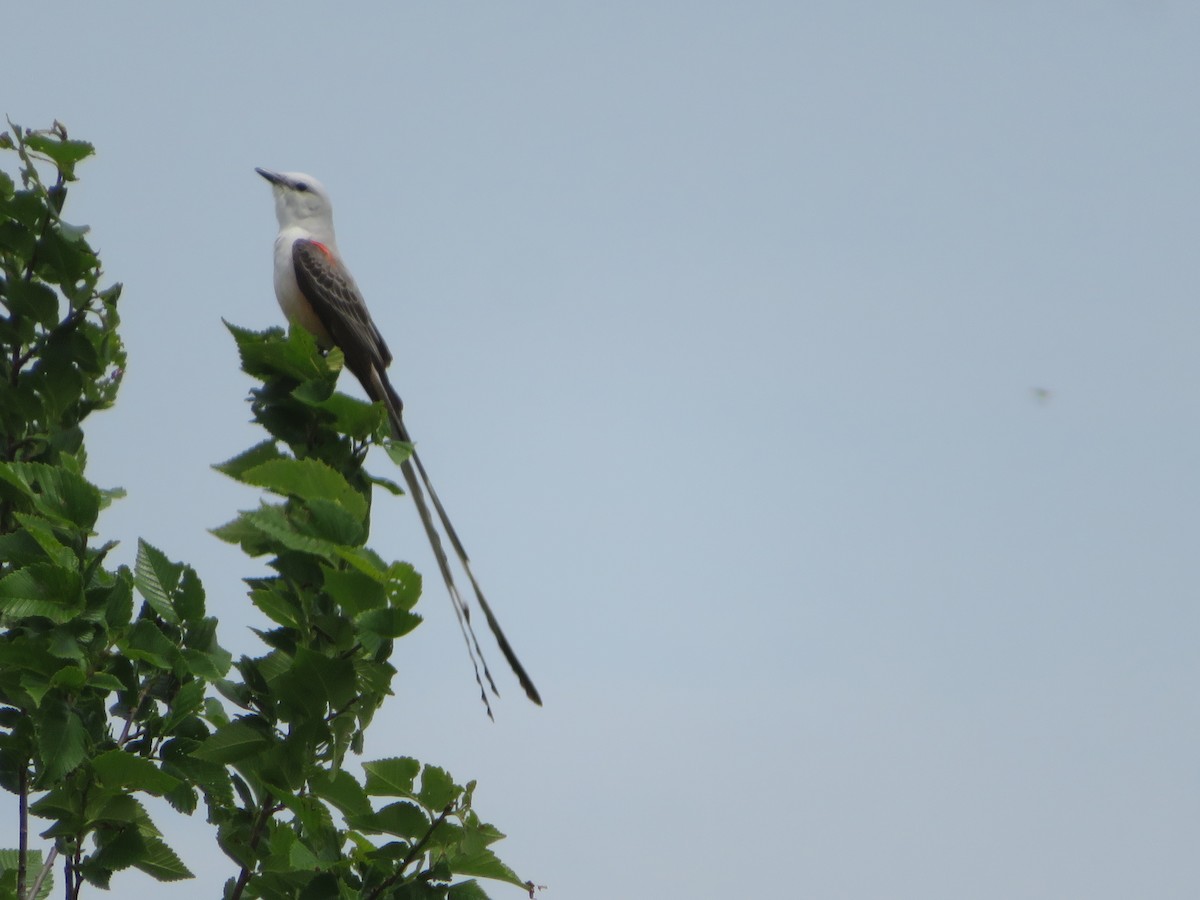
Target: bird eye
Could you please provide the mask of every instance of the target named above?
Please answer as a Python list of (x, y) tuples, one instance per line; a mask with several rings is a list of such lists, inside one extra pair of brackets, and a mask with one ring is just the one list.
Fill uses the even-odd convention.
[(303, 192), (309, 191), (309, 186), (304, 182), (298, 182), (295, 186), (296, 190)]

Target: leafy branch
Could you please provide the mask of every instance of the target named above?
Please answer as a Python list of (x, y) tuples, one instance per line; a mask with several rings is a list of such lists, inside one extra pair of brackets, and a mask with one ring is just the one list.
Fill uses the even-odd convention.
[[(236, 868), (224, 891), (229, 898), (337, 897), (478, 899), (485, 896), (476, 877), (527, 887), (489, 848), (503, 836), (472, 810), (473, 783), (459, 785), (442, 769), (402, 757), (363, 763), (361, 780), (347, 767), (347, 754), (361, 754), (365, 732), (392, 691), (394, 642), (417, 626), (421, 579), (408, 563), (385, 560), (366, 545), (375, 490), (399, 495), (397, 485), (364, 469), (369, 447), (387, 437), (382, 409), (336, 393), (341, 354), (322, 354), (305, 333), (252, 332), (230, 326), (246, 372), (259, 381), (251, 396), (252, 413), (269, 437), (217, 469), (267, 496), (214, 533), (268, 563), (269, 574), (247, 579), (251, 602), (271, 624), (258, 632), (265, 653), (235, 661), (220, 645), (198, 573), (140, 540), (133, 568), (105, 566), (114, 543), (97, 543), (98, 515), (123, 492), (99, 488), (86, 479), (83, 420), (115, 401), (126, 359), (117, 328), (120, 284), (105, 285), (100, 262), (80, 228), (62, 218), (76, 166), (94, 152), (60, 126), (30, 132), (10, 123), (0, 148), (16, 154), (18, 179), (0, 168), (0, 787), (17, 796), (18, 848), (0, 851), (0, 900), (48, 897), (55, 860), (63, 861), (62, 896), (75, 900), (87, 885), (108, 889), (113, 873), (133, 868), (162, 883), (189, 878), (192, 872), (162, 838), (143, 801), (156, 796), (188, 816), (203, 802), (219, 844)], [(30, 817), (44, 821), (41, 850), (29, 830)]]
[[(222, 845), (242, 868), (228, 896), (283, 896), (298, 891), (381, 898), (411, 896), (456, 898), (485, 896), (474, 881), (454, 882), (456, 876), (488, 877), (524, 887), (524, 883), (486, 847), (503, 836), (471, 811), (472, 786), (457, 786), (443, 770), (405, 758), (365, 763), (366, 783), (361, 785), (344, 765), (346, 751), (361, 752), (365, 731), (391, 692), (393, 643), (416, 627), (421, 580), (409, 564), (385, 560), (367, 546), (373, 489), (400, 490), (364, 468), (368, 447), (389, 434), (382, 409), (335, 392), (342, 361), (337, 350), (324, 356), (303, 330), (254, 332), (230, 326), (246, 372), (261, 382), (251, 393), (251, 412), (271, 437), (216, 468), (272, 497), (213, 532), (253, 557), (268, 557), (271, 576), (249, 579), (251, 601), (273, 624), (259, 635), (269, 650), (264, 656), (235, 663), (241, 681), (217, 683), (223, 695), (244, 711), (195, 752), (236, 766), (243, 800), (227, 817)], [(377, 809), (374, 797), (403, 797)], [(329, 810), (340, 812), (344, 824), (336, 825)]]

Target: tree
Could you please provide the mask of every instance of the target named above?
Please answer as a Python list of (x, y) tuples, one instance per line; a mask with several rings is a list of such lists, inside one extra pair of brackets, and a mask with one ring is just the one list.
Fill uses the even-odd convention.
[[(142, 540), (134, 568), (104, 565), (114, 543), (99, 543), (95, 530), (100, 511), (121, 495), (88, 482), (81, 422), (115, 401), (126, 356), (117, 331), (120, 284), (102, 287), (102, 265), (80, 229), (61, 218), (69, 185), (92, 146), (69, 138), (61, 124), (37, 133), (10, 124), (0, 149), (16, 153), (21, 185), (0, 168), (0, 563), (0, 785), (17, 797), (19, 848), (0, 852), (0, 899), (48, 896), (54, 860), (62, 858), (63, 897), (78, 898), (84, 883), (106, 888), (113, 872), (132, 867), (162, 882), (191, 877), (181, 858), (163, 842), (142, 801), (146, 795), (164, 798), (176, 812), (193, 814), (201, 802), (234, 871), (224, 889), (226, 898), (485, 898), (476, 878), (492, 878), (533, 890), (495, 856), (489, 846), (503, 836), (472, 809), (474, 782), (458, 785), (445, 770), (402, 757), (363, 763), (361, 780), (344, 766), (391, 689), (394, 642), (417, 626), (421, 579), (409, 564), (386, 560), (366, 546), (373, 495), (402, 490), (364, 467), (369, 446), (382, 442), (397, 461), (412, 449), (389, 440), (383, 409), (336, 392), (340, 353), (322, 354), (304, 331), (255, 333), (229, 325), (246, 372), (257, 380), (250, 406), (267, 439), (216, 468), (267, 493), (262, 502), (213, 532), (253, 557), (267, 557), (270, 576), (247, 578), (250, 600), (273, 624), (261, 636), (264, 654), (234, 661), (220, 645), (198, 573)], [(45, 820), (46, 853), (31, 846), (30, 818)]]

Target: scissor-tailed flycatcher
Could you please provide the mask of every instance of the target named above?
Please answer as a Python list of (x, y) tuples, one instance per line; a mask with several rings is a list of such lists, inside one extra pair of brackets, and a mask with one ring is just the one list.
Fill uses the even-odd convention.
[[(385, 372), (393, 357), (372, 319), (361, 294), (339, 254), (333, 228), (331, 202), (325, 187), (313, 177), (298, 173), (278, 173), (260, 168), (255, 170), (272, 184), (279, 229), (274, 252), (274, 285), (278, 301), (289, 320), (311, 332), (323, 348), (338, 347), (343, 351), (346, 365), (361, 383), (369, 398), (385, 405), (395, 439), (412, 444), (401, 416), (403, 405)], [(425, 497), (426, 490), (442, 526), (471, 583), (479, 605), (500, 648), (530, 700), (540, 705), (540, 696), (503, 633), (472, 572), (468, 558), (415, 450), (401, 467), (458, 617), (489, 715), (491, 711), (480, 675), (480, 666), (493, 692), (497, 692), (471, 624), (470, 610), (457, 589), (442, 542)]]

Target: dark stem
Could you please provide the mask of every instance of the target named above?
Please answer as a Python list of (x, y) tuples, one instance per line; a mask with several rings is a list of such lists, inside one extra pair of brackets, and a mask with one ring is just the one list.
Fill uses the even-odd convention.
[(128, 712), (122, 732), (117, 743), (118, 748), (122, 747), (128, 742), (133, 719), (140, 709), (151, 689), (153, 682), (152, 677), (147, 677), (145, 682), (133, 707)]
[(19, 847), (17, 881), (17, 900), (25, 900), (25, 889), (27, 873), (28, 838), (28, 764), (22, 764), (19, 779)]
[(67, 900), (78, 900), (82, 877), (78, 872), (80, 853), (78, 848), (71, 854), (64, 857), (64, 893)]
[(412, 846), (391, 877), (384, 881), (369, 895), (368, 900), (375, 900), (386, 890), (393, 886), (403, 877), (404, 871), (412, 862), (418, 858), (435, 831), (445, 820), (453, 808), (453, 804), (448, 804), (431, 824), (424, 836)]
[[(262, 807), (256, 821), (249, 840), (249, 849), (254, 850), (260, 840), (268, 820), (280, 807), (274, 804), (273, 798), (268, 794), (264, 797)], [(243, 865), (234, 889), (230, 895), (229, 900), (240, 900), (252, 874), (250, 867)]]

